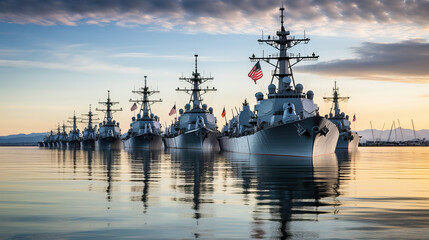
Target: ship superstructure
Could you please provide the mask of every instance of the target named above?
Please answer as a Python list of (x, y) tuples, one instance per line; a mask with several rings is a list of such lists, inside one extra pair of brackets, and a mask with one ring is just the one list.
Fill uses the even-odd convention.
[(62, 126), (60, 127), (62, 127), (62, 131), (60, 137), (60, 147), (65, 148), (67, 147), (68, 139), (68, 135), (66, 131), (67, 126), (66, 126), (64, 122), (63, 122)]
[[(290, 32), (284, 29), (284, 8), (281, 7), (281, 23), (280, 30), (276, 32), (276, 36), (259, 39), (258, 43), (264, 43), (276, 49), (279, 53), (261, 57), (251, 56), (249, 60), (256, 62), (263, 61), (274, 67), (270, 85), (266, 96), (261, 92), (255, 93), (256, 101), (253, 112), (246, 101), (243, 105), (243, 110), (236, 116), (223, 128), (220, 143), (221, 150), (226, 151), (256, 154), (282, 155), (312, 157), (325, 154), (334, 153), (339, 133), (335, 125), (327, 119), (319, 116), (318, 107), (313, 101), (314, 93), (310, 90), (305, 92), (302, 84), (296, 84), (291, 68), (298, 63), (305, 60), (317, 60), (318, 56), (314, 53), (309, 56), (305, 56), (288, 52), (288, 50), (298, 44), (309, 42), (310, 38), (297, 38), (290, 36)], [(277, 81), (277, 86), (273, 83)]]
[(208, 108), (207, 104), (202, 103), (203, 100), (201, 96), (208, 92), (218, 90), (214, 88), (201, 87), (202, 84), (213, 79), (212, 77), (202, 77), (198, 71), (198, 55), (195, 55), (195, 71), (193, 72), (191, 77), (184, 77), (178, 78), (182, 81), (185, 81), (192, 85), (192, 87), (183, 89), (177, 88), (176, 91), (182, 91), (190, 94), (190, 98), (189, 103), (185, 104), (185, 109), (179, 109), (179, 116), (173, 124), (166, 129), (164, 136), (164, 143), (166, 147), (171, 148), (198, 149), (212, 150), (213, 149), (219, 149), (219, 145), (217, 140), (217, 136), (219, 133), (217, 129), (217, 121), (213, 113), (213, 107)]
[(47, 147), (55, 147), (54, 144), (55, 135), (52, 129), (51, 129), (44, 138), (44, 145)]
[(90, 148), (95, 147), (96, 136), (96, 132), (97, 126), (95, 125), (93, 125), (93, 121), (99, 119), (95, 119), (92, 117), (96, 116), (92, 113), (91, 109), (91, 105), (89, 105), (89, 110), (87, 114), (81, 114), (87, 118), (82, 119), (83, 124), (84, 123), (87, 123), (87, 127), (85, 127), (83, 132), (82, 135), (82, 147), (85, 148)]
[(351, 97), (344, 97), (340, 96), (339, 89), (335, 82), (333, 90), (333, 93), (332, 97), (324, 97), (325, 100), (332, 102), (332, 106), (329, 115), (324, 116), (336, 125), (339, 131), (339, 136), (337, 144), (336, 149), (343, 149), (351, 151), (357, 150), (359, 142), (359, 138), (358, 133), (351, 130), (351, 123), (348, 115), (341, 111), (339, 107), (339, 101), (346, 101)]
[(68, 139), (68, 146), (71, 148), (80, 148), (80, 142), (81, 140), (80, 131), (77, 127), (77, 123), (78, 117), (77, 119), (75, 112), (72, 118), (70, 118), (70, 120), (68, 122), (73, 124), (72, 127), (71, 131), (69, 132)]
[(60, 125), (58, 122), (57, 131), (57, 132), (53, 139), (53, 146), (56, 147), (61, 147), (61, 130)]
[(96, 139), (96, 147), (101, 148), (120, 148), (121, 144), (121, 131), (118, 123), (113, 118), (113, 113), (118, 111), (122, 111), (122, 108), (118, 109), (112, 109), (113, 105), (119, 104), (119, 102), (112, 102), (110, 98), (110, 91), (108, 91), (108, 96), (106, 102), (99, 102), (99, 104), (105, 105), (107, 109), (95, 109), (98, 111), (104, 112), (105, 116), (103, 122), (99, 123), (98, 133)]
[(122, 139), (124, 143), (124, 148), (138, 148), (157, 149), (161, 149), (162, 147), (161, 126), (159, 122), (159, 117), (152, 112), (151, 105), (157, 102), (162, 102), (162, 99), (156, 100), (150, 100), (149, 97), (154, 94), (159, 93), (159, 91), (154, 90), (150, 90), (147, 84), (147, 76), (144, 76), (145, 80), (144, 87), (137, 90), (132, 91), (133, 93), (141, 95), (141, 99), (131, 99), (129, 100), (135, 104), (132, 108), (137, 108), (137, 104), (141, 105), (140, 106), (137, 116), (132, 117), (132, 121), (130, 124), (130, 128), (127, 132)]

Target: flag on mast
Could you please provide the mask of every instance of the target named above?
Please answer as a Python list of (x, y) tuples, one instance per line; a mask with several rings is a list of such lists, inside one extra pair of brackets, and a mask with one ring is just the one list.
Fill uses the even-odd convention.
[(225, 108), (224, 106), (222, 113), (221, 114), (222, 118), (224, 118), (226, 114)]
[(355, 122), (356, 121), (356, 117), (354, 113), (353, 120), (351, 121)]
[(173, 114), (176, 114), (176, 103), (171, 110), (170, 109), (169, 116), (175, 115)]
[(251, 70), (248, 74), (248, 78), (249, 76), (253, 81), (254, 79), (254, 81), (256, 85), (256, 81), (263, 77), (263, 74), (259, 61), (258, 61)]
[(130, 110), (133, 111), (137, 109), (137, 105), (138, 104), (134, 103), (131, 108)]

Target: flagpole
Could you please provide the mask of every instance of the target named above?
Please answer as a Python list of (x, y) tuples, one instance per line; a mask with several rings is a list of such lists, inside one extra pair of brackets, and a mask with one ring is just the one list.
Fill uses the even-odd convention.
[(227, 125), (227, 117), (225, 109), (225, 105), (223, 109), (225, 113), (224, 117), (225, 119), (225, 125)]
[(176, 118), (177, 120), (177, 109), (176, 102), (175, 100), (175, 105), (174, 106), (176, 109), (175, 108), (176, 112), (175, 110)]

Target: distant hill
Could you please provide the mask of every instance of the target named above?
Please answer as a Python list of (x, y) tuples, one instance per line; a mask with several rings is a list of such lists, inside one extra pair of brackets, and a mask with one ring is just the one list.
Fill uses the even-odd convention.
[[(402, 135), (400, 128), (395, 128), (397, 129), (393, 129), (390, 137), (390, 141), (392, 141), (399, 140), (397, 141), (406, 140), (404, 141), (409, 140), (415, 139), (414, 134), (412, 129), (406, 129), (402, 128)], [(383, 131), (374, 129), (374, 136), (375, 140), (387, 141), (389, 136), (390, 130), (391, 129), (385, 130)], [(365, 141), (369, 140), (373, 140), (371, 129), (364, 129), (366, 130), (358, 131), (359, 136), (362, 136), (361, 141), (365, 142)], [(428, 129), (424, 129), (422, 130), (416, 131), (416, 137), (422, 139), (424, 138), (429, 139), (429, 131)], [(403, 140), (402, 138), (403, 135)]]
[(30, 134), (17, 134), (5, 136), (0, 136), (0, 145), (6, 146), (17, 145), (36, 145), (38, 141), (42, 141), (43, 137), (47, 134), (45, 133), (32, 133)]

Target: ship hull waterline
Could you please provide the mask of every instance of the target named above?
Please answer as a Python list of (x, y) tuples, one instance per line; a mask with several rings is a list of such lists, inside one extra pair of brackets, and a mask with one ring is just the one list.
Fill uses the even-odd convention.
[(123, 140), (124, 147), (127, 148), (142, 149), (161, 150), (162, 148), (162, 138), (160, 135), (152, 134), (145, 134), (143, 135), (131, 137), (125, 140)]
[(81, 147), (80, 141), (78, 140), (73, 140), (68, 142), (68, 147), (71, 148), (76, 148), (76, 149)]
[(358, 150), (359, 141), (359, 137), (357, 133), (355, 132), (353, 132), (351, 136), (353, 136), (352, 137), (351, 141), (347, 135), (346, 134), (348, 133), (341, 133), (339, 136), (336, 148), (338, 150), (343, 150), (354, 151)]
[(82, 148), (86, 149), (89, 148), (94, 148), (95, 146), (95, 139), (85, 139), (87, 140), (82, 140)]
[(100, 138), (96, 140), (95, 144), (95, 148), (100, 149), (120, 149), (122, 146), (122, 142), (120, 138), (110, 137), (106, 137), (108, 138)]
[[(304, 119), (263, 129), (253, 134), (244, 136), (236, 137), (223, 136), (219, 139), (221, 151), (252, 154), (290, 156), (305, 157), (314, 157), (334, 153), (338, 139), (339, 133), (337, 127), (330, 121), (322, 117), (312, 117)], [(298, 132), (299, 128), (307, 130), (301, 136)], [(328, 131), (324, 132), (319, 131), (325, 127)]]
[(218, 132), (205, 129), (200, 129), (191, 131), (172, 137), (163, 137), (165, 148), (188, 149), (199, 149), (207, 151), (220, 151), (219, 143), (217, 138), (219, 133)]

